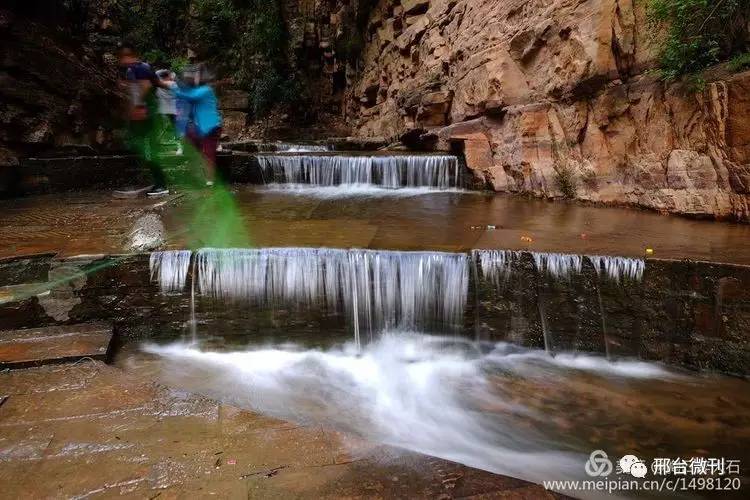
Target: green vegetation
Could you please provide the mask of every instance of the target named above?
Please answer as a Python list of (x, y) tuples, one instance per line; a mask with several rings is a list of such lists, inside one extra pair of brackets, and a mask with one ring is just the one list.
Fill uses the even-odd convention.
[(558, 188), (565, 198), (570, 199), (575, 199), (577, 195), (577, 185), (574, 173), (568, 166), (564, 166), (558, 168), (555, 172), (555, 180)]
[(293, 72), (289, 59), (288, 35), (280, 0), (246, 0), (248, 12), (243, 30), (235, 49), (242, 63), (236, 68), (239, 83), (250, 91), (252, 110), (256, 116), (265, 116), (277, 103), (289, 107), (301, 104), (307, 97), (298, 75)]
[(746, 0), (648, 0), (648, 17), (655, 28), (664, 28), (659, 48), (660, 70), (662, 78), (667, 81), (673, 81), (685, 75), (698, 74), (710, 66), (726, 60), (748, 49), (748, 24), (750, 20), (750, 2)]
[(750, 52), (746, 52), (737, 55), (731, 59), (728, 65), (729, 71), (737, 72), (742, 71), (746, 69), (750, 69)]
[(188, 47), (217, 71), (219, 78), (232, 77), (237, 85), (250, 93), (252, 110), (257, 117), (265, 116), (274, 106), (290, 107), (297, 105), (306, 98), (304, 88), (289, 62), (288, 34), (284, 18), (281, 0), (169, 0), (129, 1), (121, 0), (115, 3), (115, 17), (121, 21), (123, 34), (139, 48), (149, 62), (178, 71), (187, 64), (186, 56)]
[(187, 11), (189, 4), (189, 0), (168, 0), (134, 1), (119, 0), (113, 3), (112, 12), (113, 17), (119, 24), (120, 30), (126, 38), (138, 47), (146, 59), (158, 65), (170, 65), (172, 59), (184, 55), (184, 51), (179, 51), (179, 38), (175, 35), (184, 34), (187, 21)]

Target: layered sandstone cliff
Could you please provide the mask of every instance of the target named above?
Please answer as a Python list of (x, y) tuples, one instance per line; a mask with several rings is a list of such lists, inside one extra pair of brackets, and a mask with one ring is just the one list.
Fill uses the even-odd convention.
[(732, 75), (717, 70), (699, 92), (678, 84), (666, 86), (649, 71), (654, 65), (651, 29), (644, 17), (644, 0), (380, 0), (369, 21), (363, 70), (350, 88), (345, 113), (359, 135), (391, 137), (405, 135), (435, 149), (464, 146), (470, 169), (496, 191), (636, 205), (674, 213), (750, 220), (750, 72)]

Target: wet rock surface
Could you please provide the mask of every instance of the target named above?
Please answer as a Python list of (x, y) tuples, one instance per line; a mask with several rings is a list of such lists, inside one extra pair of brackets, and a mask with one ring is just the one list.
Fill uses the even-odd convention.
[(166, 387), (154, 381), (158, 368), (152, 361), (142, 360), (125, 370), (95, 362), (86, 362), (70, 367), (47, 367), (0, 373), (0, 379), (6, 399), (0, 407), (0, 476), (7, 495), (36, 497), (105, 495), (154, 496), (209, 496), (253, 498), (339, 498), (343, 496), (374, 497), (428, 497), (457, 498), (480, 495), (545, 498), (559, 497), (527, 482), (482, 472), (446, 461), (374, 444), (336, 431), (287, 423)]
[(85, 359), (103, 361), (107, 359), (113, 334), (111, 325), (99, 324), (88, 324), (51, 327), (0, 332), (0, 369), (18, 369), (51, 364), (74, 363)]
[(22, 256), (29, 256), (43, 252), (69, 256), (93, 254), (126, 252), (126, 244), (137, 220), (148, 213), (159, 213), (159, 207), (176, 202), (176, 196), (158, 200), (146, 198), (120, 199), (115, 197), (112, 191), (88, 192), (38, 196), (7, 200), (0, 200), (2, 227), (0, 258), (15, 259), (15, 265), (5, 262), (3, 280), (5, 284), (32, 283), (35, 279), (31, 275), (42, 276), (46, 271), (43, 258), (27, 262)]

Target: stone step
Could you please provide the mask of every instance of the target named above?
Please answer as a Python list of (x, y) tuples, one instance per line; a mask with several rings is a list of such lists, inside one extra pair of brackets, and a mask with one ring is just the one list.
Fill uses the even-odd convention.
[(0, 331), (0, 369), (15, 369), (52, 364), (58, 364), (74, 362), (87, 358), (103, 361), (107, 360), (113, 335), (113, 329), (111, 325), (103, 323), (86, 323), (80, 324), (28, 329)]
[[(48, 281), (48, 275), (52, 259), (56, 254), (52, 252), (0, 258), (0, 290), (4, 287), (18, 285), (44, 283)], [(0, 304), (2, 301), (2, 295), (0, 292)]]

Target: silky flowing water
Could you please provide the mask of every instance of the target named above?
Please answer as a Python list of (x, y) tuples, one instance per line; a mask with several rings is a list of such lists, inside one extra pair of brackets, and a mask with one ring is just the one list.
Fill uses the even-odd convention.
[(381, 156), (359, 155), (355, 156), (298, 154), (292, 155), (263, 154), (257, 156), (266, 184), (276, 185), (281, 184), (323, 186), (331, 187), (336, 186), (354, 187), (361, 186), (378, 186), (389, 189), (406, 188), (425, 188), (444, 189), (461, 187), (462, 174), (458, 159), (454, 156), (442, 155), (415, 155)]
[[(331, 426), (376, 441), (456, 461), (475, 467), (534, 481), (586, 478), (583, 466), (590, 453), (601, 448), (615, 458), (631, 453), (643, 459), (703, 456), (750, 460), (750, 392), (746, 381), (717, 375), (702, 375), (624, 356), (609, 357), (609, 353), (548, 348), (557, 345), (555, 322), (547, 322), (544, 346), (532, 347), (485, 339), (459, 327), (474, 302), (471, 272), (481, 275), (490, 288), (502, 289), (522, 254), (509, 251), (480, 251), (460, 253), (280, 248), (249, 250), (201, 250), (188, 257), (185, 252), (168, 252), (152, 256), (152, 274), (166, 294), (194, 294), (192, 314), (197, 316), (197, 336), (147, 343), (143, 350), (160, 358), (166, 382), (274, 416), (301, 423)], [(644, 262), (640, 259), (591, 255), (534, 253), (530, 256), (537, 272), (553, 282), (573, 281), (588, 265), (594, 268), (599, 282), (617, 286), (634, 286), (643, 278)], [(262, 321), (271, 321), (271, 330), (262, 331)], [(301, 322), (283, 322), (289, 317), (306, 318)], [(192, 279), (186, 259), (195, 263)], [(343, 315), (341, 322), (330, 319), (335, 314)], [(306, 321), (311, 311), (317, 320)]]

